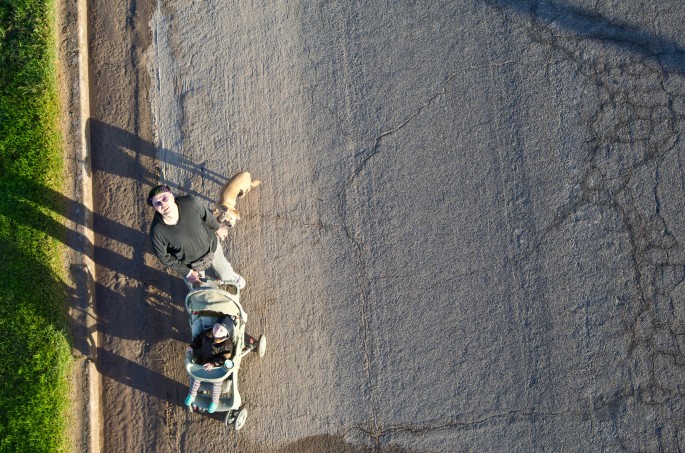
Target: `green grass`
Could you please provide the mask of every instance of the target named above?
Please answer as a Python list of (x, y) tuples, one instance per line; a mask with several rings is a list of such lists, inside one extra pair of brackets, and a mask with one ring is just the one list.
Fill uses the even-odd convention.
[(68, 405), (68, 373), (71, 360), (65, 313), (68, 292), (60, 259), (65, 233), (62, 218), (64, 199), (61, 194), (62, 156), (58, 123), (59, 112), (56, 85), (56, 49), (53, 0), (0, 0), (0, 452), (40, 452), (69, 451), (65, 422)]

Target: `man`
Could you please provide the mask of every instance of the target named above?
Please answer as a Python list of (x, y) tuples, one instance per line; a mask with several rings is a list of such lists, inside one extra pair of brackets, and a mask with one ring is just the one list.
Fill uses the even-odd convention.
[(246, 284), (244, 279), (234, 271), (231, 265), (226, 259), (218, 240), (218, 235), (224, 240), (228, 229), (222, 228), (207, 208), (202, 205), (196, 198), (190, 195), (175, 197), (167, 185), (157, 185), (149, 191), (147, 202), (156, 211), (150, 227), (150, 233), (155, 255), (167, 267), (182, 275), (189, 288), (200, 283), (200, 273), (210, 266), (222, 280), (234, 281), (241, 290)]

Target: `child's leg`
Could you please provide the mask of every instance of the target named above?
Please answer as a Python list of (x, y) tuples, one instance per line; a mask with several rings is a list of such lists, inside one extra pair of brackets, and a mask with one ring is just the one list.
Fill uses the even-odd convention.
[(191, 406), (193, 402), (201, 384), (201, 381), (193, 380), (195, 379), (190, 378), (190, 390), (185, 400), (185, 405), (187, 406)]
[(221, 393), (222, 387), (222, 382), (214, 382), (212, 386), (212, 395), (211, 393), (212, 402), (218, 404)]
[(190, 389), (189, 393), (194, 396), (198, 394), (197, 393), (201, 385), (201, 381), (190, 378)]

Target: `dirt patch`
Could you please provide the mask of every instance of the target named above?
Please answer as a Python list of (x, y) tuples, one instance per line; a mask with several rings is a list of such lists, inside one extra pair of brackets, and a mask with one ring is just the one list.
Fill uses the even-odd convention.
[(58, 91), (60, 103), (60, 125), (62, 132), (64, 163), (62, 194), (64, 198), (65, 224), (69, 232), (63, 252), (64, 274), (68, 280), (64, 283), (71, 289), (70, 298), (67, 302), (67, 314), (71, 329), (74, 361), (70, 375), (70, 390), (71, 404), (68, 416), (68, 435), (74, 451), (88, 451), (93, 433), (92, 424), (99, 425), (99, 420), (93, 420), (90, 414), (91, 401), (89, 389), (92, 367), (89, 359), (91, 334), (87, 330), (87, 320), (90, 280), (85, 263), (87, 248), (82, 230), (86, 222), (87, 212), (83, 205), (82, 166), (79, 159), (83, 145), (80, 134), (82, 123), (80, 104), (81, 97), (79, 75), (78, 3), (60, 0), (56, 1), (56, 22), (58, 62)]

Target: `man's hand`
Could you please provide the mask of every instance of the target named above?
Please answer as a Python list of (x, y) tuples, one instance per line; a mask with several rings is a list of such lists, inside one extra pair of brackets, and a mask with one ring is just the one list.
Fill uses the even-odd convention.
[(216, 232), (217, 237), (221, 240), (225, 240), (228, 234), (228, 226), (222, 223), (220, 227)]
[(201, 283), (199, 274), (197, 271), (193, 270), (192, 270), (190, 274), (187, 277), (188, 281), (192, 284), (199, 284)]
[(210, 362), (203, 364), (203, 368), (208, 371), (214, 368), (214, 365)]

